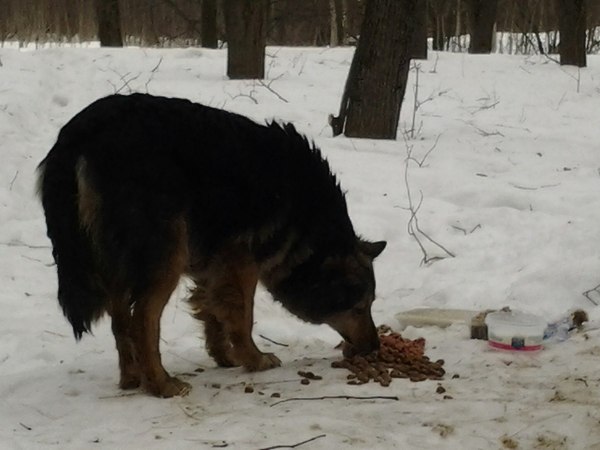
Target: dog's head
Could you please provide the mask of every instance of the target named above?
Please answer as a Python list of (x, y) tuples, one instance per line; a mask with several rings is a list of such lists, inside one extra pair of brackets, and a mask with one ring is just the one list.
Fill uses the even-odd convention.
[(297, 269), (284, 284), (286, 285), (279, 299), (284, 306), (302, 319), (314, 323), (326, 323), (338, 332), (346, 342), (344, 354), (348, 356), (359, 353), (368, 353), (379, 348), (378, 334), (371, 315), (371, 306), (375, 296), (375, 278), (373, 268), (373, 260), (385, 249), (386, 241), (374, 242), (357, 239), (354, 249), (348, 254), (341, 256), (328, 256), (319, 261)]

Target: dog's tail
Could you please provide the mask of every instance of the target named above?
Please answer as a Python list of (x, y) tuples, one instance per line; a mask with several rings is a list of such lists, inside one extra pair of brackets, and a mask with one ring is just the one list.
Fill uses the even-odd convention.
[(58, 299), (64, 314), (72, 325), (75, 337), (79, 340), (84, 332), (90, 332), (92, 322), (101, 316), (106, 308), (106, 296), (97, 281), (92, 243), (80, 218), (82, 197), (79, 191), (78, 175), (80, 155), (77, 151), (59, 137), (58, 141), (38, 168), (38, 191), (45, 213), (48, 234), (53, 246), (53, 255), (57, 266), (58, 278)]

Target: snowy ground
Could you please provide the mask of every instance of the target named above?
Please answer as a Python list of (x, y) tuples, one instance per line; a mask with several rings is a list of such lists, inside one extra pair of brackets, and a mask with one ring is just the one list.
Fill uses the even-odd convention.
[[(337, 112), (352, 50), (269, 48), (267, 84), (225, 79), (225, 51), (189, 50), (131, 50), (84, 49), (0, 50), (0, 286), (0, 448), (45, 448), (217, 448), (254, 449), (307, 442), (299, 448), (491, 449), (495, 448), (600, 449), (600, 331), (592, 330), (530, 356), (490, 351), (485, 342), (469, 340), (467, 327), (405, 329), (404, 336), (427, 339), (427, 355), (446, 360), (447, 376), (441, 383), (450, 399), (436, 392), (438, 381), (415, 383), (396, 379), (387, 389), (376, 384), (347, 386), (345, 371), (330, 369), (339, 337), (327, 328), (304, 324), (286, 313), (263, 292), (258, 292), (255, 333), (259, 347), (278, 353), (284, 366), (264, 373), (249, 374), (237, 369), (217, 369), (204, 351), (199, 326), (187, 315), (182, 286), (163, 316), (163, 359), (167, 369), (194, 385), (189, 397), (159, 400), (137, 392), (124, 394), (117, 387), (117, 356), (107, 320), (100, 322), (93, 335), (76, 344), (55, 300), (56, 279), (40, 207), (34, 195), (34, 169), (52, 145), (60, 127), (75, 113), (98, 97), (120, 90), (184, 97), (263, 120), (276, 117), (296, 124), (320, 145), (346, 188), (355, 228), (367, 238), (388, 240), (389, 246), (377, 262), (378, 299), (373, 308), (376, 322), (398, 327), (395, 313), (417, 307), (484, 309), (506, 306), (543, 316), (549, 321), (579, 307), (600, 321), (600, 311), (581, 294), (600, 283), (600, 56), (588, 57), (589, 67), (579, 72), (538, 57), (431, 54), (428, 61), (420, 62), (418, 128), (416, 139), (395, 142), (332, 138), (326, 114)], [(415, 203), (421, 190), (424, 201), (418, 215), (421, 228), (457, 256), (421, 266), (421, 250), (405, 230), (409, 215), (404, 173), (407, 145), (419, 162), (438, 141), (421, 166), (409, 164), (408, 181)], [(411, 127), (414, 77), (413, 71), (400, 125), (403, 130)], [(293, 398), (333, 396), (398, 396), (398, 400), (319, 399), (276, 402)], [(300, 384), (297, 370), (311, 370), (324, 378), (307, 386)], [(253, 384), (254, 393), (244, 393), (245, 384)], [(276, 346), (259, 334), (288, 346)]]

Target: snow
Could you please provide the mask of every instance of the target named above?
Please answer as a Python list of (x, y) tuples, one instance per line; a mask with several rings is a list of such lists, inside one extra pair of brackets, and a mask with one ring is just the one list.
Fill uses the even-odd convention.
[[(61, 47), (39, 50), (0, 49), (0, 254), (0, 424), (0, 447), (13, 449), (60, 448), (226, 448), (245, 449), (297, 444), (306, 449), (356, 448), (465, 449), (515, 448), (600, 449), (600, 333), (595, 328), (529, 356), (490, 350), (484, 341), (470, 340), (467, 326), (405, 328), (404, 337), (427, 339), (426, 353), (433, 359), (444, 358), (447, 374), (444, 380), (415, 383), (397, 379), (387, 388), (371, 383), (360, 386), (346, 385), (346, 371), (329, 367), (341, 354), (333, 348), (341, 339), (327, 327), (304, 324), (283, 310), (262, 289), (257, 295), (255, 335), (259, 348), (277, 353), (284, 365), (260, 374), (216, 367), (204, 350), (200, 326), (188, 315), (183, 284), (163, 315), (162, 355), (166, 369), (193, 384), (192, 394), (183, 398), (157, 399), (136, 391), (119, 391), (117, 357), (108, 320), (99, 321), (92, 335), (76, 343), (56, 301), (56, 278), (40, 205), (35, 196), (35, 167), (51, 147), (62, 124), (99, 96), (136, 91), (183, 97), (247, 115), (259, 121), (276, 118), (294, 123), (320, 146), (343, 182), (355, 228), (368, 239), (387, 239), (388, 247), (376, 262), (378, 298), (374, 305), (374, 319), (398, 329), (397, 312), (418, 307), (482, 309), (506, 306), (553, 320), (576, 308), (584, 308), (598, 324), (600, 309), (581, 294), (600, 283), (600, 146), (600, 56), (589, 56), (587, 69), (565, 68), (541, 57), (431, 53), (428, 61), (419, 62), (419, 106), (415, 117), (418, 130), (414, 139), (391, 141), (332, 138), (326, 115), (337, 112), (353, 50), (347, 49), (268, 48), (266, 84), (253, 81), (231, 81), (226, 78), (224, 50), (185, 49), (180, 50), (76, 48)], [(407, 148), (422, 167), (410, 160), (407, 173), (413, 204), (423, 201), (417, 215), (421, 229), (456, 256), (420, 265), (423, 254), (406, 229), (410, 215), (405, 180)], [(401, 119), (400, 130), (408, 129), (412, 120), (415, 73), (413, 69)], [(278, 401), (297, 397), (352, 396), (397, 396), (398, 400), (327, 399)], [(301, 386), (298, 370), (311, 370), (324, 378)], [(445, 254), (433, 245), (426, 244), (430, 257)], [(439, 382), (446, 390), (449, 400), (436, 392)], [(243, 393), (246, 384), (254, 386), (254, 393)], [(275, 345), (260, 335), (288, 346)]]

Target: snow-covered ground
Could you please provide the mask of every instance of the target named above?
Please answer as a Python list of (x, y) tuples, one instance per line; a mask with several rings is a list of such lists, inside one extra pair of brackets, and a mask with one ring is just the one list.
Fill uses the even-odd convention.
[[(61, 126), (74, 114), (101, 95), (138, 91), (185, 98), (242, 113), (260, 121), (276, 118), (292, 122), (319, 144), (343, 183), (356, 229), (368, 239), (388, 239), (389, 246), (377, 261), (378, 300), (374, 304), (375, 321), (398, 328), (397, 312), (418, 307), (483, 309), (507, 306), (552, 320), (575, 308), (584, 308), (596, 322), (600, 320), (600, 309), (581, 294), (600, 283), (600, 57), (589, 56), (587, 69), (563, 68), (541, 57), (434, 54), (420, 64), (416, 137), (406, 142), (332, 138), (326, 115), (337, 112), (352, 53), (351, 49), (268, 48), (266, 82), (230, 81), (225, 77), (225, 52), (196, 49), (173, 50), (56, 48), (33, 51), (0, 49), (0, 308), (0, 447), (9, 449), (154, 448), (217, 448), (254, 449), (305, 442), (299, 448), (491, 449), (495, 448), (600, 449), (600, 331), (591, 330), (530, 356), (490, 351), (484, 341), (470, 340), (467, 326), (406, 328), (405, 337), (426, 337), (428, 356), (445, 359), (447, 374), (443, 382), (394, 380), (388, 388), (373, 384), (347, 386), (345, 371), (330, 368), (340, 338), (330, 329), (301, 323), (275, 304), (264, 291), (257, 293), (255, 334), (258, 345), (282, 358), (283, 367), (262, 373), (216, 368), (204, 350), (199, 326), (187, 313), (183, 285), (164, 313), (162, 349), (165, 368), (193, 384), (190, 396), (163, 400), (118, 389), (117, 356), (107, 319), (100, 322), (92, 335), (76, 343), (56, 301), (56, 278), (40, 206), (35, 197), (35, 167), (51, 147)], [(413, 149), (407, 177), (415, 205), (423, 197), (418, 215), (420, 228), (456, 256), (426, 265), (420, 264), (423, 254), (406, 230), (409, 216), (404, 167), (408, 147)], [(402, 131), (411, 127), (415, 76), (413, 70), (400, 124)], [(397, 396), (397, 400), (323, 399), (277, 402), (291, 398), (338, 396)], [(310, 370), (324, 378), (307, 385), (300, 384), (299, 370)], [(434, 246), (427, 247), (429, 256), (442, 255)], [(450, 398), (435, 392), (440, 382)], [(243, 393), (246, 384), (254, 385), (254, 393)], [(275, 345), (259, 335), (287, 345)]]

